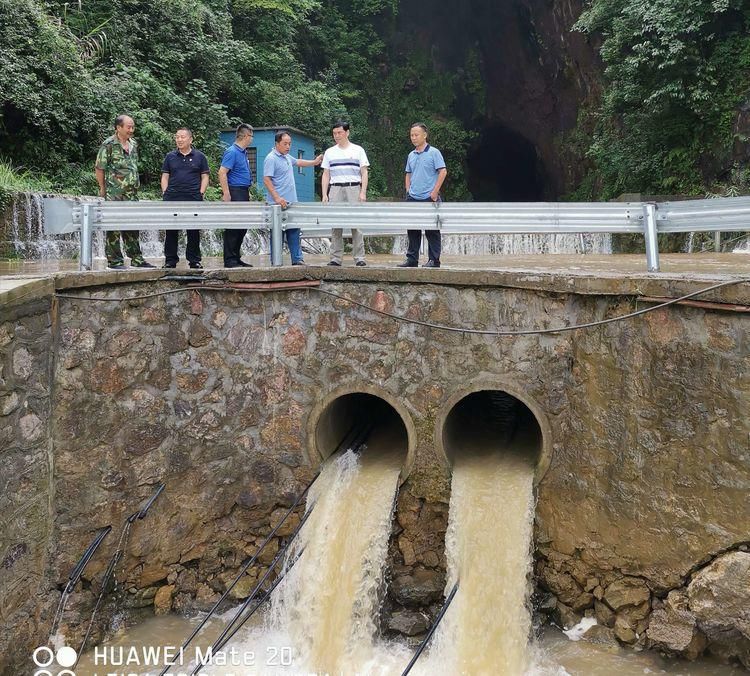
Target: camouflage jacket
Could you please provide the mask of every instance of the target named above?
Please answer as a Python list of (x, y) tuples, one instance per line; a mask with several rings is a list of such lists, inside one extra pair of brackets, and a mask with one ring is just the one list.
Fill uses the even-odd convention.
[(140, 184), (137, 164), (138, 160), (138, 147), (136, 141), (131, 138), (129, 144), (131, 149), (127, 154), (115, 134), (105, 139), (98, 152), (96, 162), (96, 168), (104, 171), (106, 194), (106, 199), (134, 199)]

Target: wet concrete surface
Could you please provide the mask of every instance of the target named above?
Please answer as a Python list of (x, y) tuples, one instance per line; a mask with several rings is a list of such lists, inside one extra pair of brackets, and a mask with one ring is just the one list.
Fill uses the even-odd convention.
[[(612, 274), (647, 273), (645, 256), (637, 254), (623, 254), (603, 255), (539, 254), (520, 256), (443, 256), (442, 269), (473, 270), (532, 270), (563, 273), (571, 271)], [(659, 274), (750, 275), (750, 252), (737, 253), (661, 254), (660, 259), (661, 269)], [(74, 260), (49, 260), (45, 261), (0, 261), (0, 281), (7, 277), (44, 276), (52, 273), (78, 271), (78, 262)], [(404, 259), (399, 255), (374, 255), (367, 258), (369, 268), (394, 267)], [(271, 268), (268, 255), (260, 256), (245, 256), (244, 260), (259, 268)], [(307, 254), (306, 259), (308, 266), (327, 266), (328, 256)], [(203, 263), (207, 270), (222, 269), (222, 258), (204, 258)], [(94, 262), (94, 271), (106, 271), (106, 260), (97, 258)], [(148, 261), (159, 267), (163, 266), (163, 259), (155, 258)], [(188, 270), (187, 263), (182, 260), (176, 270)], [(343, 268), (354, 267), (353, 261), (345, 260)], [(285, 259), (285, 266), (290, 265)]]
[(648, 273), (644, 255), (569, 255), (547, 254), (519, 256), (444, 256), (442, 269), (398, 268), (403, 257), (394, 255), (369, 256), (367, 267), (355, 267), (353, 261), (347, 259), (342, 267), (327, 266), (328, 256), (307, 254), (307, 265), (271, 267), (268, 256), (248, 256), (244, 259), (255, 267), (225, 270), (221, 258), (204, 258), (205, 271), (190, 270), (183, 260), (174, 271), (162, 269), (163, 259), (150, 259), (157, 269), (107, 270), (104, 259), (96, 259), (93, 271), (79, 272), (76, 260), (0, 261), (0, 304), (31, 295), (49, 293), (50, 287), (58, 291), (99, 285), (155, 281), (174, 274), (195, 276), (196, 281), (253, 282), (291, 282), (305, 280), (319, 280), (327, 282), (411, 283), (461, 286), (500, 286), (560, 293), (678, 297), (723, 282), (740, 281), (701, 296), (701, 300), (750, 305), (750, 254), (744, 253), (662, 254), (660, 273)]

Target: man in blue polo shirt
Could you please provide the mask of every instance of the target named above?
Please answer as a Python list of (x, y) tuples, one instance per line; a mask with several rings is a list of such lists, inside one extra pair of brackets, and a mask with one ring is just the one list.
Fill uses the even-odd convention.
[[(311, 160), (307, 160), (295, 158), (290, 155), (292, 139), (289, 133), (281, 131), (275, 134), (275, 147), (266, 157), (264, 161), (264, 183), (267, 193), (267, 202), (280, 205), (282, 209), (286, 209), (291, 204), (297, 201), (297, 197), (293, 166), (299, 166), (304, 167), (321, 165), (323, 156), (319, 155)], [(285, 229), (287, 243), (290, 253), (293, 265), (304, 265), (301, 243), (300, 228)]]
[[(441, 188), (447, 175), (446, 165), (441, 152), (427, 143), (428, 131), (423, 123), (414, 123), (410, 130), (410, 139), (415, 148), (408, 156), (405, 171), (406, 201), (439, 202)], [(440, 230), (424, 230), (428, 243), (428, 260), (422, 267), (440, 268), (441, 239)], [(419, 258), (422, 231), (409, 229), (407, 233), (408, 237), (406, 260), (397, 267), (417, 267)]]
[[(167, 154), (163, 162), (161, 178), (161, 185), (164, 201), (202, 201), (209, 182), (209, 166), (205, 155), (192, 147), (193, 136), (190, 129), (183, 127), (176, 131), (175, 136), (176, 149)], [(202, 269), (200, 246), (200, 230), (187, 230), (186, 258), (191, 269)], [(164, 249), (165, 257), (165, 268), (176, 268), (179, 259), (177, 247), (178, 243), (178, 230), (166, 230)]]
[[(247, 148), (253, 140), (253, 126), (242, 122), (237, 128), (235, 142), (225, 151), (218, 174), (218, 178), (222, 191), (222, 200), (226, 202), (233, 201), (249, 202), (249, 190), (253, 180), (247, 156)], [(225, 229), (223, 236), (223, 247), (224, 267), (228, 268), (245, 267), (253, 267), (241, 260), (241, 246), (247, 229)]]

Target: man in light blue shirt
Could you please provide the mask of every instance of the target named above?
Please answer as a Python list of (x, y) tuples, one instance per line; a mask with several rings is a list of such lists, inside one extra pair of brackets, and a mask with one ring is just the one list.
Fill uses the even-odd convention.
[[(439, 202), (441, 188), (447, 175), (446, 165), (441, 152), (427, 143), (428, 131), (423, 123), (414, 123), (410, 130), (410, 139), (415, 148), (408, 156), (405, 171), (406, 201)], [(422, 267), (440, 268), (441, 239), (440, 230), (424, 230), (428, 243), (428, 260)], [(408, 229), (407, 233), (408, 237), (406, 260), (397, 267), (417, 267), (421, 242), (421, 230)]]
[[(297, 196), (293, 166), (299, 166), (304, 167), (321, 165), (322, 159), (322, 154), (311, 160), (307, 160), (295, 158), (290, 155), (292, 139), (289, 133), (281, 131), (275, 134), (275, 147), (266, 157), (264, 161), (264, 183), (267, 193), (267, 199), (269, 203), (276, 203), (284, 210), (291, 204), (297, 201)], [(287, 242), (292, 260), (292, 265), (304, 265), (301, 247), (300, 228), (285, 229)]]

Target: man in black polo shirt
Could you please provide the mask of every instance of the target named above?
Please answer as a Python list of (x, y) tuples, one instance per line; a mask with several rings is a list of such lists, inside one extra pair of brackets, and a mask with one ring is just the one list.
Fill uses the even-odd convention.
[[(162, 165), (161, 187), (164, 201), (202, 201), (209, 182), (209, 167), (205, 154), (192, 148), (193, 137), (190, 129), (184, 127), (177, 130), (175, 134), (176, 149), (167, 154)], [(186, 256), (190, 268), (201, 269), (200, 230), (187, 230)], [(165, 238), (165, 268), (175, 268), (179, 260), (177, 249), (178, 235), (177, 230), (167, 230)]]

